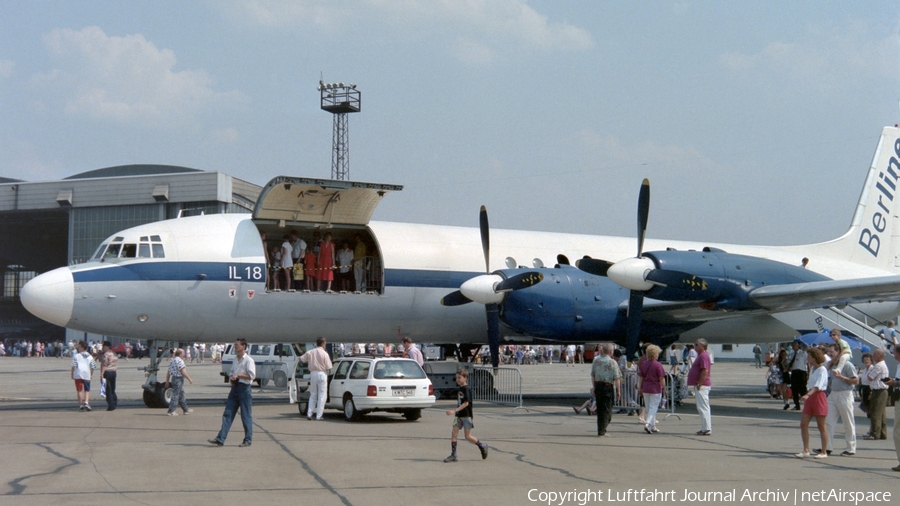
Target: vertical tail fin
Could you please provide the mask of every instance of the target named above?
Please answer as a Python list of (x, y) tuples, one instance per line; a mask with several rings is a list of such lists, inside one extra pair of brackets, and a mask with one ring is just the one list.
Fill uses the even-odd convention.
[(841, 237), (832, 241), (815, 245), (816, 254), (840, 259), (882, 270), (896, 270), (900, 265), (900, 196), (900, 129), (893, 127), (885, 127), (883, 131), (858, 202), (849, 230)]

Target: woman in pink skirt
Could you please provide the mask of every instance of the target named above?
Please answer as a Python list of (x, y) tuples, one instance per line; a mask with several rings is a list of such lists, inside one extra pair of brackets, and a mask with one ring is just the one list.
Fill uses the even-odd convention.
[(828, 413), (827, 399), (825, 392), (827, 385), (827, 372), (824, 366), (825, 358), (824, 354), (818, 348), (809, 348), (808, 353), (808, 363), (811, 370), (807, 385), (808, 393), (800, 398), (804, 404), (801, 419), (801, 434), (803, 445), (803, 451), (795, 456), (801, 458), (807, 458), (811, 456), (809, 446), (809, 425), (812, 418), (816, 418), (817, 426), (821, 436), (823, 450), (813, 458), (822, 459), (827, 458), (827, 454), (824, 450), (828, 447), (828, 439), (825, 420)]

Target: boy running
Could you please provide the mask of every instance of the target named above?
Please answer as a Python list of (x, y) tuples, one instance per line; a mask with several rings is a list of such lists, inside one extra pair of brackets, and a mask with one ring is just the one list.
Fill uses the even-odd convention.
[(488, 451), (487, 445), (471, 435), (471, 431), (474, 427), (473, 423), (472, 398), (471, 391), (467, 384), (469, 372), (467, 368), (461, 367), (456, 372), (455, 379), (459, 389), (457, 394), (458, 404), (457, 408), (445, 411), (448, 416), (455, 416), (453, 423), (451, 439), (451, 445), (452, 451), (451, 455), (444, 459), (444, 462), (457, 462), (457, 440), (460, 427), (464, 430), (464, 435), (465, 439), (474, 444), (480, 449), (482, 459), (487, 459)]

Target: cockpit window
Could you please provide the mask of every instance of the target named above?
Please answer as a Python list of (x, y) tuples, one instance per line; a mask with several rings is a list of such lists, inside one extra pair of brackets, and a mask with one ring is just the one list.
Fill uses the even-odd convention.
[(156, 258), (165, 258), (165, 254), (163, 244), (152, 243), (153, 257)]
[(107, 249), (108, 243), (102, 243), (97, 249), (91, 258), (91, 260), (98, 260), (103, 256), (103, 252)]
[(138, 251), (138, 258), (151, 258), (151, 254), (150, 245), (145, 243), (140, 243)]
[(137, 255), (137, 246), (134, 244), (124, 244), (121, 251), (120, 256), (122, 258), (135, 258)]
[(105, 259), (115, 258), (118, 257), (122, 244), (110, 244), (110, 246), (108, 247), (104, 256)]

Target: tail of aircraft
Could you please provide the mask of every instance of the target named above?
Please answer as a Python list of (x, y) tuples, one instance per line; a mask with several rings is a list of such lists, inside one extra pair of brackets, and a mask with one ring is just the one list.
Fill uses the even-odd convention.
[(893, 127), (885, 127), (883, 131), (858, 202), (849, 231), (839, 238), (828, 242), (805, 247), (812, 256), (830, 257), (877, 269), (893, 271), (900, 270), (900, 205), (900, 129)]

